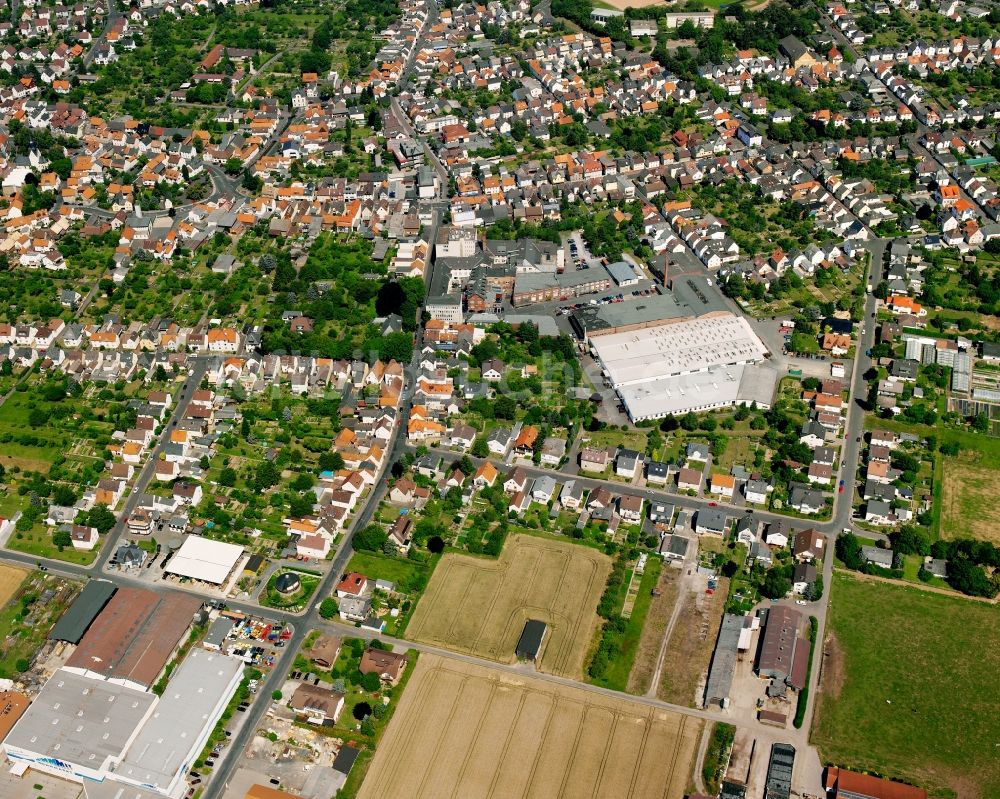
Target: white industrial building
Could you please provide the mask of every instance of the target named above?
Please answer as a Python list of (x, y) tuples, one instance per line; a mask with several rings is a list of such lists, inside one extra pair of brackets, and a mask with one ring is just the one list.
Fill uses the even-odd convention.
[(132, 785), (172, 797), (181, 796), (186, 788), (185, 775), (198, 756), (217, 722), (241, 681), (244, 665), (242, 659), (195, 648), (185, 659), (173, 675), (152, 714), (145, 722), (121, 761), (114, 769), (112, 777), (115, 781)]
[(50, 774), (79, 782), (86, 780), (103, 781), (114, 765), (120, 761), (157, 704), (158, 696), (149, 692), (59, 670), (49, 680), (3, 741), (3, 751), (16, 767), (23, 764)]
[(615, 388), (632, 422), (755, 402), (760, 407), (768, 407), (772, 399), (777, 376), (773, 369), (759, 365), (767, 356), (767, 349), (744, 318), (722, 311), (691, 319), (664, 322), (606, 335), (592, 335), (589, 342), (592, 353), (601, 366), (606, 383)]
[(124, 790), (107, 792), (109, 796), (133, 797), (140, 790), (173, 799), (180, 799), (187, 787), (185, 777), (240, 683), (244, 668), (242, 660), (196, 648), (177, 668), (161, 697), (148, 692), (61, 670), (55, 673), (3, 742), (3, 750), (18, 770), (27, 767), (88, 785), (120, 785)]
[(238, 545), (217, 541), (194, 535), (189, 535), (168, 563), (165, 572), (171, 574), (221, 586), (228, 581), (243, 556), (243, 548)]

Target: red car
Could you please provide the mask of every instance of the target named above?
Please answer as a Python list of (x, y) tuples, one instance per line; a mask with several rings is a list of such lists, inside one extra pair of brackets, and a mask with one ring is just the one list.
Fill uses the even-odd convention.
[(838, 493), (843, 493), (844, 491), (845, 485), (845, 481), (844, 480), (840, 480), (838, 489)]

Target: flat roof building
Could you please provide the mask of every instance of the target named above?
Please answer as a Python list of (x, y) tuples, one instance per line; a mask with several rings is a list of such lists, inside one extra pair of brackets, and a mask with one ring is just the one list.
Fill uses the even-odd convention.
[(221, 585), (227, 582), (243, 556), (243, 547), (194, 535), (188, 535), (179, 549), (170, 560), (165, 570), (167, 573), (217, 585)]
[(112, 778), (116, 781), (156, 791), (169, 796), (178, 794), (178, 787), (204, 746), (210, 734), (241, 681), (244, 665), (241, 659), (194, 648), (176, 669), (152, 714), (143, 724), (120, 763), (113, 768)]
[(633, 422), (676, 414), (755, 402), (764, 408), (770, 405), (776, 381), (776, 371), (756, 365), (767, 356), (766, 347), (744, 318), (730, 313), (714, 313), (694, 319), (670, 321), (620, 332), (593, 336), (589, 340), (591, 351), (601, 365), (606, 382), (615, 388)]
[(108, 580), (90, 580), (84, 587), (80, 594), (63, 614), (49, 633), (49, 638), (77, 644), (116, 592), (116, 586)]
[(91, 780), (102, 781), (138, 735), (142, 725), (152, 713), (158, 699), (155, 695), (138, 689), (91, 678), (62, 669), (46, 682), (36, 699), (16, 724), (2, 744), (5, 753), (13, 762), (23, 762), (40, 771), (76, 781)]
[(197, 597), (174, 593), (162, 595), (143, 589), (124, 587), (119, 589), (92, 625), (66, 663), (66, 670), (82, 675), (87, 675), (141, 689), (149, 688), (157, 679), (189, 627), (201, 603)]

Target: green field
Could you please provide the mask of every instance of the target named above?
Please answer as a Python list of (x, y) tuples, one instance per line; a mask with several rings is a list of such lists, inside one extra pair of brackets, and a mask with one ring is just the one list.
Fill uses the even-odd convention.
[(887, 583), (863, 581), (838, 571), (833, 578), (830, 625), (822, 665), (822, 684), (812, 736), (824, 762), (870, 771), (922, 785), (938, 795), (990, 798), (1000, 797), (1000, 718), (994, 708), (1000, 689), (1000, 611), (994, 606)]

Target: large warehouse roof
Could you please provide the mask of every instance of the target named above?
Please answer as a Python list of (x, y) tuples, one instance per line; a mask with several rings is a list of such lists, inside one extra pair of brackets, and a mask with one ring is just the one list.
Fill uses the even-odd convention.
[(221, 584), (226, 580), (243, 554), (243, 548), (238, 545), (217, 541), (190, 534), (176, 553), (169, 561), (166, 571), (171, 574), (216, 584)]
[(118, 759), (158, 699), (154, 694), (89, 678), (60, 669), (45, 685), (37, 697), (4, 741), (4, 748), (15, 747), (26, 752), (45, 755), (76, 766), (97, 770), (107, 765), (108, 759)]
[(172, 676), (153, 714), (141, 729), (119, 765), (113, 769), (114, 778), (153, 788), (165, 793), (172, 792), (177, 782), (197, 756), (211, 730), (236, 689), (243, 671), (243, 660), (195, 648), (187, 657)]
[(744, 318), (730, 314), (716, 314), (695, 319), (662, 324), (638, 330), (611, 334), (591, 339), (591, 346), (599, 358), (612, 385), (619, 387), (706, 370), (712, 367), (750, 363), (762, 360), (768, 350)]
[(124, 586), (119, 590), (91, 626), (66, 664), (67, 668), (82, 672), (89, 672), (106, 679), (126, 680), (135, 685), (149, 687), (161, 672), (201, 604), (198, 598), (177, 593), (162, 596), (152, 591)]
[(91, 580), (84, 587), (80, 594), (54, 626), (49, 635), (51, 639), (77, 644), (114, 594), (117, 586), (106, 580)]
[(617, 391), (633, 421), (662, 417), (671, 414), (678, 415), (693, 411), (702, 411), (739, 404), (749, 405), (756, 402), (759, 407), (765, 408), (771, 405), (778, 373), (766, 366), (745, 365), (712, 368), (708, 371), (654, 380), (622, 387)]

